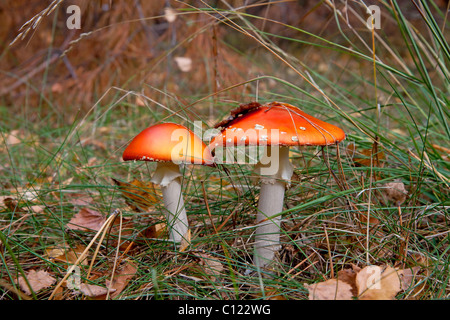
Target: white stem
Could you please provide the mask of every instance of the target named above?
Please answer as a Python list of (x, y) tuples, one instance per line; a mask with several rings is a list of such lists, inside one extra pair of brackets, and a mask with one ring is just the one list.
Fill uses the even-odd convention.
[(176, 178), (170, 182), (166, 187), (162, 186), (163, 199), (166, 210), (166, 217), (167, 223), (169, 227), (170, 239), (177, 243), (181, 242), (183, 238), (187, 236), (189, 225), (186, 212), (182, 193), (181, 192), (181, 178)]
[[(290, 179), (293, 171), (292, 166), (289, 160), (289, 147), (279, 147), (279, 157), (277, 152), (275, 157), (274, 152), (278, 147), (267, 147), (271, 153), (271, 167), (276, 166), (276, 172), (270, 175), (261, 178), (261, 185), (257, 216), (256, 221), (258, 224), (255, 234), (255, 243), (254, 262), (256, 266), (263, 268), (273, 261), (275, 254), (280, 248), (280, 229), (281, 215), (276, 215), (283, 211), (284, 196), (286, 185), (289, 182), (284, 179)], [(264, 160), (267, 164), (267, 159)]]
[(170, 162), (159, 162), (155, 173), (151, 180), (152, 182), (161, 186), (163, 196), (163, 200), (166, 211), (166, 219), (169, 230), (169, 238), (176, 243), (180, 243), (185, 236), (186, 238), (189, 227), (181, 186), (181, 174), (179, 170), (179, 166)]

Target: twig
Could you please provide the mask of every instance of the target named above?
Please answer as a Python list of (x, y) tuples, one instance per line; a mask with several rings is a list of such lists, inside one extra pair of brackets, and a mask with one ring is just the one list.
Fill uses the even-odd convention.
[(113, 269), (111, 273), (111, 277), (109, 286), (108, 287), (107, 295), (106, 296), (106, 300), (109, 300), (110, 292), (111, 292), (114, 278), (115, 271), (118, 264), (118, 256), (120, 245), (121, 235), (123, 218), (121, 213), (119, 214), (120, 218), (119, 233), (117, 243), (116, 253), (114, 263)]
[(207, 212), (210, 219), (210, 221), (214, 229), (214, 231), (216, 235), (218, 234), (218, 230), (217, 230), (215, 225), (213, 221), (209, 206), (207, 198), (206, 189), (205, 191), (204, 181), (201, 181), (202, 188), (203, 192), (204, 199)]
[(325, 223), (323, 227), (324, 229), (327, 245), (328, 251), (330, 263), (331, 274), (331, 278), (333, 279), (335, 278), (334, 273), (333, 261), (332, 258), (330, 244), (327, 232), (326, 225)]

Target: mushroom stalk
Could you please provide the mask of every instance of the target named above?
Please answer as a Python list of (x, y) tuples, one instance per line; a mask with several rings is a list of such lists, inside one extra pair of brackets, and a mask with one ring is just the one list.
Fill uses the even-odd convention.
[[(289, 158), (289, 147), (267, 146), (268, 150), (271, 154), (270, 159), (271, 168), (275, 167), (276, 172), (262, 177), (261, 180), (260, 194), (256, 221), (258, 225), (255, 232), (254, 261), (256, 266), (263, 268), (273, 261), (275, 254), (280, 248), (280, 229), (281, 215), (279, 215), (283, 210), (284, 197), (286, 185), (292, 176), (293, 168)], [(261, 174), (264, 174), (263, 168), (268, 168), (261, 164), (266, 163), (269, 157), (264, 157), (260, 162), (257, 168)], [(278, 151), (280, 156), (274, 155), (274, 151)]]
[(152, 178), (152, 182), (161, 186), (163, 196), (163, 200), (166, 211), (166, 219), (169, 230), (169, 238), (176, 243), (180, 243), (187, 235), (189, 225), (182, 193), (181, 182), (181, 174), (178, 165), (171, 162), (160, 162), (157, 166), (156, 170)]

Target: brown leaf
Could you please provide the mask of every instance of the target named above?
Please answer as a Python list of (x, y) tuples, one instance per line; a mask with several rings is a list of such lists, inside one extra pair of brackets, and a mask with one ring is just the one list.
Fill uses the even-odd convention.
[[(131, 279), (134, 277), (138, 270), (135, 264), (130, 261), (126, 261), (126, 264), (115, 274), (111, 287), (114, 291), (109, 297), (114, 298), (118, 296), (126, 287)], [(106, 285), (109, 289), (110, 285), (110, 281), (106, 279)]]
[[(89, 284), (82, 283), (78, 289), (80, 292), (87, 296), (92, 297), (96, 297), (101, 296), (107, 294), (108, 290), (108, 289), (97, 285)], [(115, 289), (110, 290), (113, 291), (115, 291)]]
[(356, 281), (356, 276), (357, 274), (361, 269), (355, 265), (352, 265), (352, 267), (350, 270), (349, 268), (338, 271), (337, 275), (337, 279), (344, 282), (348, 284), (352, 287), (351, 291), (353, 296), (357, 296)]
[(175, 57), (174, 59), (179, 69), (183, 72), (189, 72), (192, 68), (192, 59), (188, 57)]
[(337, 275), (337, 279), (332, 279), (311, 285), (305, 285), (310, 294), (309, 296), (310, 300), (316, 299), (325, 300), (330, 300), (357, 297), (358, 300), (390, 300), (394, 299), (398, 292), (409, 288), (418, 272), (420, 267), (415, 267), (408, 269), (399, 270), (388, 266), (384, 267), (378, 266), (367, 266), (362, 269), (353, 264), (351, 269), (347, 268), (339, 271)]
[(44, 212), (45, 206), (43, 205), (34, 205), (30, 206), (30, 209), (32, 213), (39, 214)]
[(161, 222), (162, 223), (159, 223), (153, 224), (149, 226), (142, 231), (140, 233), (141, 236), (147, 238), (155, 238), (153, 239), (161, 238), (161, 236), (165, 233), (166, 229), (166, 224)]
[(316, 283), (311, 285), (305, 284), (303, 285), (309, 290), (309, 300), (351, 300), (353, 296), (352, 291), (352, 286), (345, 282), (340, 280), (334, 279), (330, 279), (323, 282)]
[(406, 290), (410, 287), (418, 273), (420, 269), (419, 265), (414, 267), (406, 269), (398, 270), (398, 273), (400, 278), (401, 284), (401, 288), (402, 290)]
[(166, 20), (170, 23), (174, 22), (176, 19), (177, 15), (176, 11), (173, 8), (167, 7), (165, 8), (164, 9), (164, 16)]
[(388, 265), (384, 270), (381, 266), (365, 266), (356, 276), (356, 285), (358, 292), (358, 300), (393, 300), (397, 294), (401, 289), (400, 279), (396, 270)]
[(377, 167), (382, 167), (380, 161), (385, 159), (385, 155), (383, 151), (374, 152), (374, 148), (370, 149), (357, 149), (354, 143), (350, 143), (347, 147), (346, 151), (347, 155), (351, 158), (356, 166), (364, 166), (368, 167), (372, 166)]
[(180, 252), (184, 252), (189, 246), (191, 242), (191, 232), (189, 228), (184, 236), (183, 234), (183, 237), (181, 241), (179, 250)]
[(28, 212), (20, 207), (18, 201), (10, 197), (7, 197), (3, 199), (3, 202), (8, 209), (9, 211), (14, 212), (18, 212), (16, 213), (22, 212), (20, 213), (24, 213)]
[(204, 253), (199, 253), (195, 255), (200, 259), (199, 264), (202, 268), (203, 272), (207, 275), (208, 275), (211, 280), (214, 281), (216, 280), (216, 276), (220, 275), (224, 268), (222, 263), (216, 258)]
[(87, 231), (92, 230), (96, 231), (100, 230), (102, 226), (106, 220), (104, 216), (100, 213), (92, 209), (86, 208), (82, 208), (78, 213), (74, 215), (67, 225), (68, 228), (72, 230), (78, 230)]
[(81, 194), (76, 193), (70, 195), (72, 196), (68, 201), (75, 206), (86, 206), (91, 205), (94, 203), (94, 199), (90, 196), (85, 194)]
[[(46, 248), (46, 253), (49, 259), (60, 262), (66, 263), (69, 265), (74, 265), (80, 255), (83, 253), (86, 248), (84, 245), (78, 244), (74, 249), (66, 245), (60, 246), (50, 247)], [(84, 265), (88, 265), (89, 263), (88, 258), (86, 257), (79, 262), (79, 264)]]
[(120, 181), (113, 178), (112, 179), (118, 187), (125, 199), (127, 204), (136, 212), (146, 212), (157, 203), (160, 201), (158, 194), (157, 195), (153, 182), (145, 183), (140, 181), (136, 179), (129, 183)]
[(407, 198), (408, 193), (403, 182), (399, 181), (393, 181), (395, 182), (390, 182), (383, 185), (381, 189), (382, 194), (383, 194), (386, 201), (394, 203), (396, 206), (400, 206)]
[[(29, 283), (34, 292), (38, 292), (40, 290), (48, 287), (55, 283), (56, 279), (51, 276), (48, 272), (41, 270), (40, 271), (30, 270), (26, 276)], [(27, 284), (25, 279), (19, 276), (18, 283), (22, 291), (23, 291), (30, 296), (31, 292)]]
[(6, 133), (5, 136), (5, 140), (6, 144), (10, 146), (20, 144), (24, 138), (20, 131), (21, 130), (14, 130), (10, 132), (12, 133)]
[(83, 147), (88, 145), (99, 148), (99, 149), (106, 150), (107, 148), (104, 142), (92, 138), (88, 138), (83, 140), (82, 139), (81, 143)]

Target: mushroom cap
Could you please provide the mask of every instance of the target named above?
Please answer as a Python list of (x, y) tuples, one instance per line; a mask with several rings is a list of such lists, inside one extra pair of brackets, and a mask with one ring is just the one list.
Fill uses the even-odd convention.
[(232, 111), (230, 117), (214, 126), (221, 130), (221, 134), (215, 137), (210, 144), (211, 149), (220, 146), (226, 146), (245, 145), (249, 146), (262, 145), (299, 146), (300, 145), (328, 145), (335, 144), (341, 141), (345, 138), (345, 134), (343, 130), (331, 124), (325, 122), (307, 114), (298, 108), (286, 103), (277, 102), (273, 102), (263, 105), (253, 102), (246, 105), (242, 105), (238, 108)]
[(128, 160), (147, 161), (166, 162), (209, 165), (213, 165), (213, 157), (208, 146), (205, 145), (202, 140), (191, 131), (183, 125), (172, 123), (161, 123), (147, 128), (138, 134), (130, 143), (123, 153), (123, 160), (128, 161)]

